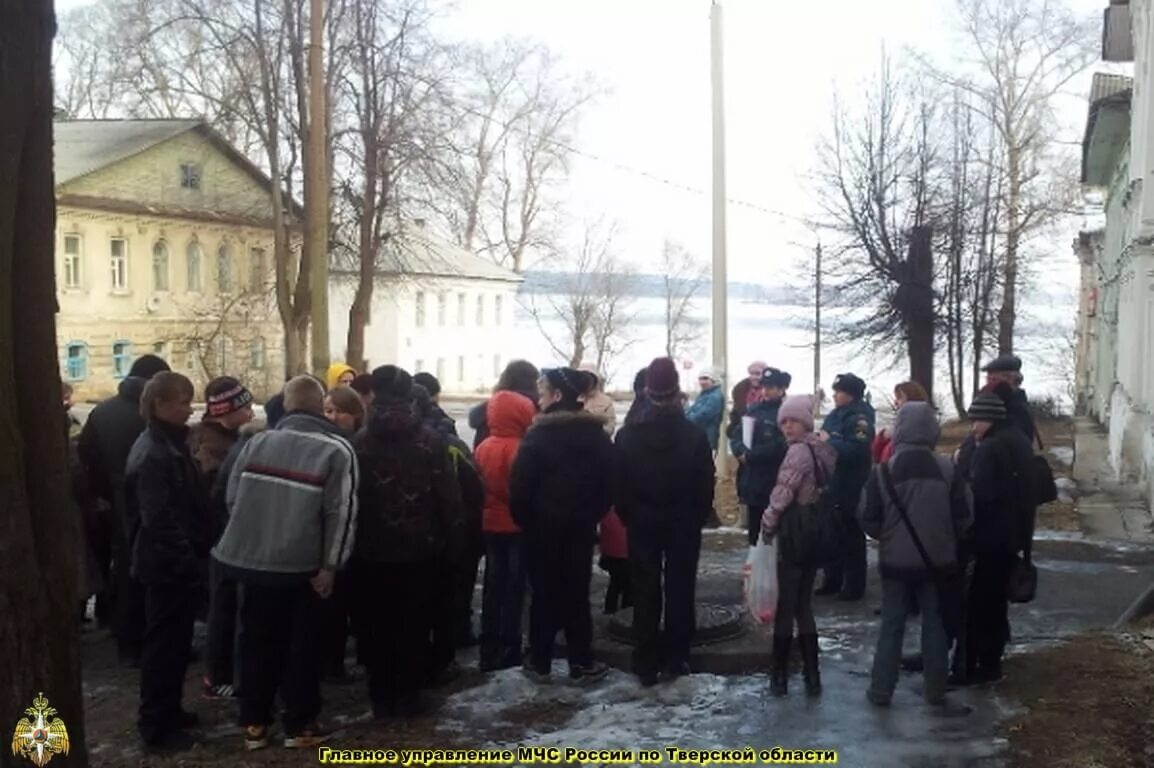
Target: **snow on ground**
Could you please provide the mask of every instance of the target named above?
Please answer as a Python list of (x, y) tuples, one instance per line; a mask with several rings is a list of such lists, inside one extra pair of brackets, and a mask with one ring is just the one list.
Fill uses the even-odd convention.
[(1073, 447), (1067, 446), (1057, 446), (1049, 448), (1049, 453), (1058, 461), (1068, 466), (1073, 466), (1075, 454)]

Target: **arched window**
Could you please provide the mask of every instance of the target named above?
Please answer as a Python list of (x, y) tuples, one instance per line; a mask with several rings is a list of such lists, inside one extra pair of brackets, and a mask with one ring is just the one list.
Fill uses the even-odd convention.
[(153, 282), (154, 290), (158, 292), (167, 292), (169, 289), (169, 253), (167, 245), (163, 240), (155, 242), (153, 250)]
[(202, 269), (201, 248), (197, 240), (193, 239), (188, 245), (186, 250), (187, 272), (187, 290), (191, 293), (200, 293), (202, 290)]
[(217, 259), (217, 280), (219, 293), (226, 294), (231, 293), (233, 289), (233, 264), (231, 247), (227, 242), (221, 244), (218, 250)]

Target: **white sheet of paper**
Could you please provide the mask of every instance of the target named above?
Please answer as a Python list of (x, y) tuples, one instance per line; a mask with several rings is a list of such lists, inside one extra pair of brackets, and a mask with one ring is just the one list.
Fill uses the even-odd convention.
[(755, 417), (746, 416), (742, 416), (742, 439), (743, 443), (747, 449), (751, 449), (756, 421)]

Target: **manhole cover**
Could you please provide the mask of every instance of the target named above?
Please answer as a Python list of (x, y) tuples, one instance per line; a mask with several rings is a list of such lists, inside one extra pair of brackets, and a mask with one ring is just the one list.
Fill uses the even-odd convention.
[[(739, 637), (745, 633), (744, 610), (739, 606), (727, 606), (712, 604), (697, 604), (696, 609), (696, 629), (692, 642), (692, 646), (700, 646), (732, 640)], [(633, 632), (633, 611), (631, 607), (619, 611), (612, 616), (608, 625), (608, 633), (614, 640), (631, 645), (635, 642)]]

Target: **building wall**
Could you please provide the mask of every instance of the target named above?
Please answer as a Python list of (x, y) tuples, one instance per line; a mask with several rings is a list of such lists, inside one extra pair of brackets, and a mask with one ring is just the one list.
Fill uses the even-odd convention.
[[(254, 178), (199, 133), (189, 131), (125, 160), (60, 186), (58, 193), (164, 205), (218, 212), (269, 220), (272, 216), (271, 196)], [(200, 189), (182, 188), (181, 165), (191, 163), (200, 167)]]
[[(189, 375), (200, 390), (209, 378), (225, 373), (241, 378), (261, 398), (283, 380), (283, 336), (272, 293), (273, 269), (273, 231), (160, 217), (140, 217), (61, 206), (57, 219), (55, 254), (59, 308), (57, 332), (63, 379), (72, 383), (79, 400), (99, 399), (114, 394), (128, 359), (153, 351), (167, 358), (174, 369)], [(123, 287), (114, 285), (112, 242), (122, 242), (124, 258)], [(83, 345), (87, 362), (82, 375), (68, 363), (69, 346)], [(197, 277), (190, 275), (189, 248), (200, 249)], [(76, 246), (79, 270), (69, 265), (65, 251)], [(231, 284), (231, 290), (221, 291), (221, 272)], [(168, 258), (154, 259), (158, 245)], [(119, 369), (113, 346), (120, 344), (120, 359)], [(228, 259), (219, 258), (223, 246)]]
[[(512, 344), (517, 284), (466, 278), (409, 278), (397, 280), (379, 279), (375, 289), (369, 324), (366, 329), (366, 354), (370, 367), (391, 363), (399, 365), (412, 372), (427, 371), (437, 376), (445, 393), (465, 394), (490, 391), (505, 365), (517, 356)], [(331, 349), (342, 356), (346, 347), (349, 308), (352, 302), (353, 286), (351, 278), (334, 276), (330, 297)], [(423, 302), (423, 313), (417, 308)]]

